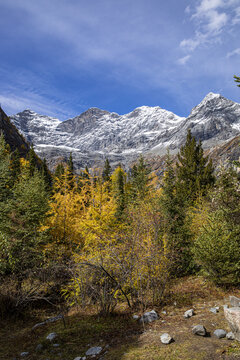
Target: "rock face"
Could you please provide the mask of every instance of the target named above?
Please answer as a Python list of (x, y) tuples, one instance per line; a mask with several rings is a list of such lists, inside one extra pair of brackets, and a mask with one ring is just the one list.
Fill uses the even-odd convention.
[(29, 145), (22, 136), (17, 129), (12, 123), (2, 109), (0, 107), (0, 134), (3, 133), (5, 140), (9, 145), (12, 151), (13, 151), (17, 149), (18, 150), (20, 155), (24, 157), (26, 157), (27, 154), (29, 150)]
[(226, 142), (240, 134), (240, 105), (217, 94), (209, 93), (199, 105), (195, 107), (187, 118), (180, 117), (171, 112), (158, 107), (152, 107), (144, 106), (137, 108), (128, 114), (120, 115), (95, 108), (90, 109), (78, 116), (62, 122), (57, 119), (37, 114), (29, 109), (11, 117), (11, 120), (28, 141), (34, 143), (36, 152), (42, 157), (58, 159), (60, 157), (67, 158), (71, 151), (77, 167), (102, 163), (107, 156), (111, 162), (127, 164), (133, 160), (141, 153), (145, 154), (164, 155), (168, 147), (172, 153), (176, 153), (185, 141), (187, 131), (189, 127), (195, 137), (202, 140), (203, 148), (208, 149)]
[(234, 307), (230, 308), (224, 307), (224, 313), (225, 317), (228, 322), (231, 329), (234, 335), (236, 340), (240, 341), (240, 307)]

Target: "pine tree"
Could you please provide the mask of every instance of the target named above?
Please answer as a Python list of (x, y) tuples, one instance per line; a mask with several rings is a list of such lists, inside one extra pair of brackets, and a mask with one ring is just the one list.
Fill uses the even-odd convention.
[(208, 157), (203, 157), (203, 151), (201, 141), (197, 144), (195, 137), (192, 136), (190, 128), (189, 128), (185, 145), (181, 147), (179, 154), (178, 152), (177, 173), (177, 192), (183, 203), (188, 203), (189, 206), (195, 201), (198, 195), (204, 195), (209, 187), (212, 186), (215, 180), (213, 173), (213, 169), (212, 162), (208, 160)]
[(146, 197), (149, 192), (149, 184), (150, 176), (149, 178), (150, 170), (145, 161), (142, 155), (139, 158), (137, 163), (132, 167), (130, 177), (131, 188), (130, 189), (130, 196), (132, 200), (138, 200), (136, 199), (142, 200)]
[(51, 173), (48, 168), (46, 161), (46, 159), (44, 158), (41, 165), (41, 173), (46, 186), (47, 191), (51, 192), (52, 188), (52, 177)]
[(67, 163), (67, 172), (68, 174), (67, 179), (71, 187), (73, 187), (74, 179), (74, 168), (72, 154), (71, 152), (68, 160)]
[(103, 173), (102, 171), (102, 176), (103, 182), (109, 182), (110, 180), (111, 172), (111, 168), (108, 158), (105, 161), (104, 166)]
[(34, 150), (33, 145), (32, 145), (30, 149), (28, 154), (29, 166), (29, 175), (30, 177), (34, 175), (34, 173), (37, 168), (37, 157)]
[(116, 217), (119, 221), (122, 219), (124, 211), (126, 205), (125, 192), (125, 179), (126, 175), (120, 165), (115, 170), (112, 175), (112, 190), (116, 203)]
[(234, 79), (236, 80), (234, 80), (237, 84), (238, 82), (237, 86), (240, 87), (240, 77), (239, 77), (235, 75), (234, 74)]

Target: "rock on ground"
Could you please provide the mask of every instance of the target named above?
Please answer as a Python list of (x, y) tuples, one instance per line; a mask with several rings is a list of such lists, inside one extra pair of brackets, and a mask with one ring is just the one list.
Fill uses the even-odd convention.
[(240, 307), (240, 298), (239, 298), (235, 296), (229, 296), (229, 299), (231, 307)]
[(206, 336), (207, 333), (205, 327), (202, 325), (197, 325), (193, 327), (192, 331), (194, 335), (202, 336)]
[(227, 334), (225, 330), (221, 329), (216, 329), (214, 332), (214, 334), (218, 339), (226, 337), (226, 333)]
[(193, 316), (194, 314), (194, 310), (192, 309), (188, 310), (184, 313), (184, 318), (189, 318)]
[(240, 341), (240, 307), (236, 307), (228, 308), (225, 307), (224, 309), (224, 313), (225, 317), (228, 322), (232, 332), (233, 332), (234, 335), (236, 340)]
[(101, 353), (102, 349), (102, 347), (91, 347), (91, 348), (87, 350), (86, 355), (87, 356), (99, 355)]
[(233, 332), (229, 332), (228, 334), (227, 332), (226, 338), (229, 340), (235, 340), (235, 336), (234, 336)]
[(213, 314), (217, 314), (219, 311), (219, 307), (212, 307), (214, 308), (210, 308), (210, 312), (215, 313)]
[(154, 321), (159, 319), (159, 317), (155, 310), (152, 310), (152, 311), (144, 313), (142, 317), (141, 317), (139, 321), (142, 323), (150, 323)]
[(165, 334), (162, 334), (160, 338), (162, 343), (165, 344), (170, 344), (173, 340), (173, 338), (167, 333), (163, 333)]
[(53, 332), (54, 333), (50, 333), (46, 338), (47, 340), (52, 341), (57, 337), (57, 334)]

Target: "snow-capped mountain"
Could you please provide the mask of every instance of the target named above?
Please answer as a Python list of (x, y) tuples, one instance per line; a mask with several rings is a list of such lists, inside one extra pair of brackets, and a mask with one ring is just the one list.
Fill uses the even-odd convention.
[(178, 150), (185, 140), (187, 129), (190, 128), (195, 138), (203, 140), (203, 148), (211, 148), (240, 134), (240, 104), (231, 101), (218, 94), (209, 93), (199, 105), (195, 107), (187, 118), (180, 117), (171, 112), (158, 107), (141, 106), (128, 114), (120, 115), (96, 108), (91, 108), (77, 117), (62, 122), (57, 119), (37, 114), (29, 109), (11, 117), (11, 120), (28, 141), (34, 144), (36, 152), (48, 159), (59, 157), (67, 158), (72, 151), (77, 166), (91, 165), (101, 162), (106, 157), (113, 161), (126, 163), (137, 157), (139, 153), (151, 153), (163, 155), (169, 147), (173, 153)]

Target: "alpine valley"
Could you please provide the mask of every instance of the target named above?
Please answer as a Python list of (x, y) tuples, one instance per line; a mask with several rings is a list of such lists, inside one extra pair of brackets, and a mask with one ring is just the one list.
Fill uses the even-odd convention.
[(215, 159), (224, 161), (237, 159), (240, 155), (239, 141), (240, 135), (240, 104), (227, 99), (219, 94), (209, 93), (198, 106), (194, 107), (187, 118), (178, 116), (171, 112), (158, 107), (142, 106), (125, 115), (120, 115), (96, 108), (91, 108), (80, 115), (62, 122), (58, 119), (38, 114), (31, 110), (26, 110), (10, 117), (12, 122), (29, 143), (33, 143), (36, 153), (42, 158), (46, 158), (51, 168), (61, 160), (66, 160), (72, 152), (76, 170), (86, 165), (91, 167), (101, 165), (107, 156), (112, 165), (122, 162), (126, 167), (141, 154), (150, 158), (162, 158), (168, 148), (172, 154), (176, 154), (185, 141), (187, 131), (189, 127), (197, 140), (201, 140), (204, 150)]

